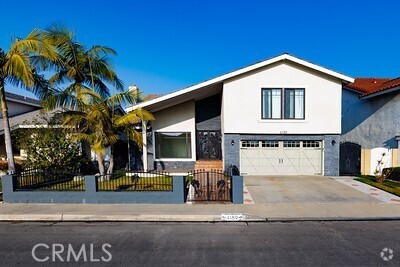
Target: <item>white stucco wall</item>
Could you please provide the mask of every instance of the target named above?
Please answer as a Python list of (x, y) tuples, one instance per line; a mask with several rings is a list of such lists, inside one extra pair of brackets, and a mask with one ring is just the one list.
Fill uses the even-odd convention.
[[(171, 161), (191, 161), (196, 160), (195, 123), (195, 101), (189, 101), (160, 111), (154, 113), (155, 119), (152, 124), (153, 132), (191, 132), (191, 150), (192, 159), (171, 159)], [(155, 144), (155, 138), (153, 133), (153, 144)], [(163, 161), (167, 161), (169, 159), (163, 159)]]
[[(281, 133), (294, 134), (340, 134), (341, 130), (341, 101), (342, 85), (340, 80), (308, 69), (299, 65), (286, 61), (271, 65), (266, 68), (234, 78), (225, 82), (223, 88), (223, 129), (225, 133), (283, 134)], [(305, 120), (261, 120), (261, 88), (305, 88)]]

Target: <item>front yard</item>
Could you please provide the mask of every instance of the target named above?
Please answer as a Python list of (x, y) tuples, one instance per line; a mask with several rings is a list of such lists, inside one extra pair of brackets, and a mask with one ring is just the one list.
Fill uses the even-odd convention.
[(385, 181), (382, 183), (378, 183), (373, 176), (364, 176), (364, 175), (354, 179), (358, 181), (359, 181), (385, 191), (392, 194), (396, 195), (400, 197), (400, 183), (393, 182), (389, 181)]
[[(156, 173), (137, 172), (127, 173), (123, 170), (119, 170), (110, 175), (97, 176), (97, 190), (100, 191), (172, 191), (173, 187), (173, 181), (172, 176), (161, 173), (154, 172)], [(31, 170), (17, 176), (17, 185), (16, 190), (34, 190), (57, 191), (85, 191), (85, 181), (83, 177), (67, 173), (48, 172), (41, 170)]]
[(172, 177), (170, 176), (148, 173), (138, 173), (136, 180), (133, 177), (134, 174), (126, 174), (122, 171), (118, 171), (114, 174), (113, 174), (109, 180), (98, 181), (98, 190), (101, 191), (172, 191), (173, 182), (172, 181)]

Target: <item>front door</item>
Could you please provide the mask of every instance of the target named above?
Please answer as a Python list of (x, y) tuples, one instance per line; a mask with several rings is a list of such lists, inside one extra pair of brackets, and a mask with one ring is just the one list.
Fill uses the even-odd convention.
[(201, 160), (218, 160), (222, 159), (221, 140), (221, 132), (219, 131), (196, 130), (197, 142), (197, 158)]

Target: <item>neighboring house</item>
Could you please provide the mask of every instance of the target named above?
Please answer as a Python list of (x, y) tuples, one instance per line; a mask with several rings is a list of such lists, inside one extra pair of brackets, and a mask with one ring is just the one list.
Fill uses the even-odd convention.
[[(27, 128), (46, 127), (48, 122), (45, 119), (45, 117), (51, 117), (62, 109), (58, 109), (48, 112), (46, 112), (41, 108), (39, 100), (34, 99), (11, 93), (6, 92), (6, 99), (9, 111), (9, 122), (11, 131), (22, 128)], [(128, 161), (128, 150), (127, 143), (123, 141), (119, 141), (116, 145), (115, 150), (115, 155), (116, 167), (125, 167)], [(2, 116), (0, 116), (0, 155), (6, 155), (4, 136), (4, 126)], [(93, 161), (97, 161), (95, 154), (87, 143), (82, 142), (82, 152)], [(20, 156), (25, 157), (27, 156), (23, 150), (19, 150), (17, 147), (13, 147), (14, 156)], [(114, 112), (122, 114), (125, 112), (121, 107), (117, 107)], [(41, 125), (30, 125), (26, 123), (34, 120)], [(136, 149), (132, 143), (133, 156), (135, 156)], [(104, 156), (106, 160), (109, 158), (109, 152)]]
[(237, 166), (243, 175), (339, 175), (339, 150), (341, 127), (343, 85), (354, 82), (353, 78), (303, 60), (287, 54), (283, 54), (164, 96), (127, 108), (127, 111), (142, 107), (153, 113), (155, 118), (150, 127), (142, 127), (145, 140), (143, 147), (143, 161), (145, 169), (160, 169), (185, 171), (202, 168), (222, 168), (228, 171), (232, 165)]
[[(6, 99), (8, 107), (9, 120), (11, 131), (19, 127), (20, 124), (27, 120), (32, 120), (40, 114), (40, 103), (38, 100), (11, 93), (6, 92)], [(4, 126), (2, 116), (0, 113), (0, 154), (5, 156), (6, 152), (5, 150), (4, 131)], [(15, 152), (19, 153), (16, 148), (14, 148)]]
[(386, 153), (383, 159), (384, 167), (400, 166), (400, 159), (398, 156), (398, 150), (400, 146), (400, 78), (393, 79), (371, 78), (357, 78), (354, 82), (345, 86), (343, 92), (342, 131), (341, 141), (354, 143), (349, 145), (350, 150), (346, 154), (341, 160), (341, 174), (355, 174), (360, 173), (370, 175), (374, 174), (378, 162), (382, 157), (382, 153)]

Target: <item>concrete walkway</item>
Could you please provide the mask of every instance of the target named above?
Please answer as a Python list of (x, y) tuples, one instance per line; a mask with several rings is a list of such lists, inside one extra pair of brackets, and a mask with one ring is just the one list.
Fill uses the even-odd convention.
[(346, 185), (350, 187), (373, 197), (377, 199), (386, 203), (395, 204), (400, 204), (400, 197), (394, 195), (382, 190), (367, 184), (354, 180), (354, 177), (335, 177), (334, 179), (338, 182)]
[(400, 219), (400, 205), (372, 203), (300, 203), (295, 204), (291, 203), (269, 204), (240, 205), (228, 204), (209, 204), (205, 205), (197, 204), (192, 205), (182, 204), (175, 205), (171, 204), (156, 205), (154, 204), (123, 204), (3, 204), (0, 204), (0, 221), (52, 221), (56, 222), (65, 221), (159, 221), (163, 222), (172, 221), (184, 221), (213, 222), (222, 221), (221, 214), (243, 214), (244, 221), (265, 221), (318, 220), (353, 220)]

